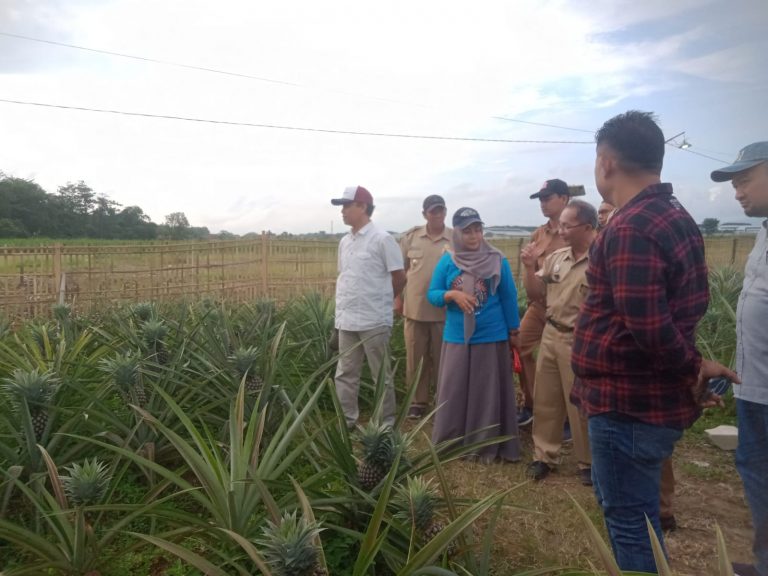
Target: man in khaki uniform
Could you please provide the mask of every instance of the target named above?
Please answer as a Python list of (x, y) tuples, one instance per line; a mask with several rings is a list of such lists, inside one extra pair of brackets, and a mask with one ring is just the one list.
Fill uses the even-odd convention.
[(559, 216), (559, 233), (566, 245), (546, 258), (541, 268), (536, 272), (535, 248), (526, 247), (521, 256), (525, 269), (524, 283), (528, 294), (546, 302), (546, 321), (536, 366), (536, 386), (534, 390), (533, 425), (534, 461), (528, 467), (528, 474), (536, 480), (543, 480), (559, 462), (559, 454), (563, 438), (563, 426), (566, 416), (570, 424), (582, 484), (591, 485), (591, 462), (586, 419), (569, 399), (574, 377), (571, 367), (571, 351), (574, 327), (581, 305), (588, 293), (586, 274), (589, 249), (596, 235), (597, 213), (594, 207), (581, 200), (572, 200)]
[(395, 307), (404, 317), (404, 332), (406, 351), (406, 380), (409, 386), (416, 376), (417, 370), (421, 362), (421, 373), (413, 401), (408, 414), (409, 418), (417, 419), (423, 417), (430, 402), (430, 384), (437, 381), (442, 343), (442, 335), (445, 319), (445, 311), (430, 304), (426, 297), (434, 269), (446, 248), (452, 247), (452, 230), (445, 226), (446, 207), (444, 199), (438, 195), (430, 195), (423, 202), (423, 215), (427, 224), (411, 228), (405, 233), (400, 242), (406, 273), (406, 286), (400, 298), (396, 299)]
[[(520, 324), (520, 346), (519, 351), (522, 368), (520, 376), (520, 386), (523, 394), (524, 404), (518, 413), (518, 424), (522, 426), (529, 425), (533, 418), (534, 392), (536, 365), (534, 353), (541, 340), (546, 321), (543, 294), (539, 297), (534, 297), (527, 292), (528, 307)], [(539, 227), (532, 233), (530, 242), (526, 247), (533, 252), (536, 270), (540, 269), (545, 258), (566, 245), (558, 233), (559, 217), (570, 198), (569, 186), (563, 180), (553, 179), (545, 182), (540, 191), (530, 196), (531, 199), (539, 199), (542, 213), (548, 219), (547, 223)]]

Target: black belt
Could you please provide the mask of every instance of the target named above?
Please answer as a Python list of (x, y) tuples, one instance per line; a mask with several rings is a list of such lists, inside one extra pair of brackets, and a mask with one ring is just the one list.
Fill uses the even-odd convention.
[(546, 321), (558, 331), (562, 333), (570, 333), (574, 332), (574, 328), (568, 326), (553, 319), (550, 316)]

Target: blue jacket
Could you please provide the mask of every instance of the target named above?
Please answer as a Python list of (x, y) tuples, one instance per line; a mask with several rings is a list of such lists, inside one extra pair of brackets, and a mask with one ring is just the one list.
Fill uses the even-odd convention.
[[(468, 344), (506, 341), (509, 337), (509, 331), (519, 328), (520, 322), (516, 288), (508, 261), (503, 258), (501, 268), (500, 281), (495, 294), (490, 294), (490, 280), (483, 280), (485, 297), (475, 313), (476, 328)], [(431, 304), (438, 307), (446, 307), (446, 319), (443, 340), (450, 343), (464, 343), (464, 314), (456, 304), (451, 302), (446, 305), (445, 294), (448, 290), (452, 290), (454, 281), (462, 274), (461, 270), (455, 265), (450, 254), (445, 253), (435, 268), (427, 296)]]

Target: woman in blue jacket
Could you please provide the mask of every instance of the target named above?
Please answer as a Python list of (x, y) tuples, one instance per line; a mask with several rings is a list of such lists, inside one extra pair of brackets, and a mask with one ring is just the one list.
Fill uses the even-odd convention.
[(504, 461), (518, 461), (520, 456), (514, 383), (510, 359), (510, 345), (516, 347), (520, 323), (516, 288), (508, 262), (501, 252), (487, 244), (483, 237), (483, 222), (475, 209), (463, 207), (453, 215), (453, 252), (446, 252), (435, 268), (427, 297), (432, 305), (446, 308), (446, 319), (438, 380), (437, 409), (432, 437), (434, 443), (461, 438), (464, 445), (495, 437), (506, 436), (512, 437), (479, 449), (469, 456), (488, 464), (498, 458)]

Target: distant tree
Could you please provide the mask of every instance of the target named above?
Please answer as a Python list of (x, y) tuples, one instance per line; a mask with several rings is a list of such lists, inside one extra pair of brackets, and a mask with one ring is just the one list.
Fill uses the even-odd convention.
[(173, 239), (184, 239), (188, 237), (188, 233), (190, 226), (189, 222), (186, 216), (183, 212), (175, 212), (165, 216), (165, 225), (167, 228), (169, 237)]
[(715, 218), (705, 218), (701, 224), (701, 228), (705, 235), (709, 236), (714, 234), (718, 232), (719, 228), (719, 220)]
[(69, 182), (64, 186), (58, 187), (58, 193), (64, 201), (64, 204), (70, 207), (73, 212), (79, 215), (86, 215), (91, 213), (96, 205), (97, 194), (82, 180), (75, 184)]
[(149, 217), (143, 211), (139, 206), (127, 206), (117, 216), (119, 232), (119, 237), (129, 239), (153, 239), (157, 237), (158, 232), (158, 228), (157, 224), (151, 222)]
[(231, 232), (225, 230), (221, 230), (218, 234), (214, 235), (219, 239), (224, 240), (232, 240), (237, 238), (239, 237), (235, 234)]
[(119, 221), (117, 217), (118, 209), (122, 205), (111, 200), (106, 195), (99, 195), (96, 199), (95, 205), (89, 217), (88, 236), (100, 238), (116, 238), (120, 236), (119, 227)]
[(0, 218), (0, 238), (22, 238), (30, 236), (21, 221), (5, 218)]
[(206, 227), (190, 227), (187, 232), (186, 237), (190, 239), (201, 240), (208, 240), (211, 236), (209, 229)]

